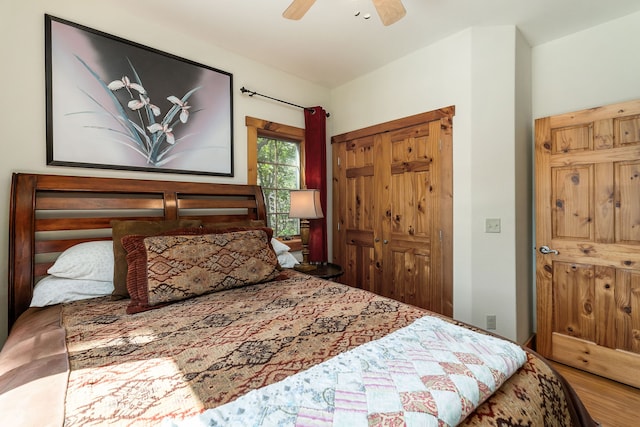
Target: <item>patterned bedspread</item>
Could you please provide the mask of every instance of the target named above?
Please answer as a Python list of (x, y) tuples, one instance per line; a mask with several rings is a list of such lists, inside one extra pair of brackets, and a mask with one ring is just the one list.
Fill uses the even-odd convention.
[(252, 390), (275, 382), (361, 344), (384, 336), (424, 315), (424, 311), (340, 284), (316, 279), (287, 270), (283, 275), (288, 279), (219, 292), (135, 315), (124, 314), (126, 302), (99, 300), (64, 305), (63, 316), (71, 367), (67, 397), (66, 426), (90, 426), (115, 418), (127, 420), (132, 424), (153, 424), (168, 416), (182, 418), (228, 402)]
[[(159, 425), (163, 419), (184, 420), (233, 401), (253, 390), (276, 383), (340, 354), (381, 338), (429, 314), (423, 310), (344, 285), (315, 278), (286, 270), (277, 281), (207, 295), (134, 315), (125, 314), (127, 301), (114, 301), (104, 298), (27, 311), (14, 327), (0, 358), (0, 412), (31, 426), (29, 419), (45, 413), (48, 425), (83, 426), (110, 425), (142, 426)], [(502, 386), (464, 420), (460, 425), (547, 426), (594, 425), (573, 393), (546, 363), (533, 353), (527, 351), (527, 361)]]
[(455, 426), (489, 396), (526, 361), (525, 352), (513, 343), (465, 329), (431, 316), (427, 316), (417, 320), (412, 324), (375, 341), (365, 344), (277, 383), (248, 393), (232, 402), (182, 422), (165, 422), (165, 427), (222, 425), (227, 426), (341, 426), (400, 425), (420, 427)]

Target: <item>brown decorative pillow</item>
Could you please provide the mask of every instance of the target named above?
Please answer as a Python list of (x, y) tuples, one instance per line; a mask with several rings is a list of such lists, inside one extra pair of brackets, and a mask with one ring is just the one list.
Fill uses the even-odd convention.
[(184, 234), (178, 231), (156, 236), (124, 236), (122, 242), (127, 254), (128, 267), (127, 286), (132, 301), (127, 308), (127, 313), (131, 314), (152, 309), (177, 301), (204, 294), (240, 287), (272, 280), (279, 275), (277, 258), (270, 244), (272, 233), (270, 228), (255, 228), (243, 230), (219, 232), (205, 229), (186, 230)]
[(138, 235), (149, 236), (180, 228), (198, 227), (202, 224), (200, 220), (162, 220), (154, 221), (132, 220), (111, 220), (114, 257), (114, 274), (113, 279), (114, 289), (112, 293), (111, 299), (114, 300), (129, 298), (129, 295), (126, 284), (127, 269), (126, 252), (122, 245), (121, 241), (122, 237), (129, 235)]
[[(271, 237), (273, 234), (273, 230), (266, 226), (266, 220), (259, 220), (249, 219), (251, 220), (246, 220), (231, 222), (203, 222), (200, 227), (213, 233), (247, 230), (257, 228), (268, 229)], [(270, 241), (270, 246), (274, 251), (278, 255)], [(278, 262), (278, 269), (282, 270), (282, 268)]]

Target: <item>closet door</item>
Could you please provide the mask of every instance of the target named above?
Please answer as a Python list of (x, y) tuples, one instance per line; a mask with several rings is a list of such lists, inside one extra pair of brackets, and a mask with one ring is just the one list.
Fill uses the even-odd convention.
[(436, 121), (380, 135), (379, 142), (376, 148), (377, 157), (386, 159), (375, 168), (377, 200), (381, 201), (376, 217), (379, 221), (375, 229), (380, 231), (374, 239), (376, 259), (382, 259), (384, 264), (380, 293), (395, 299), (442, 313), (444, 301), (442, 282), (442, 263), (439, 238), (440, 230), (437, 223), (438, 195), (437, 187), (433, 186), (433, 164), (438, 161), (440, 134), (440, 123)]
[(447, 315), (452, 315), (452, 211), (451, 120), (454, 110), (450, 109), (439, 110), (333, 137), (333, 261), (343, 266), (345, 273), (340, 280), (344, 283)]
[(381, 263), (376, 264), (374, 250), (374, 237), (376, 233), (374, 225), (374, 213), (376, 209), (376, 202), (374, 170), (374, 136), (369, 136), (334, 145), (334, 156), (336, 167), (341, 170), (340, 185), (339, 189), (334, 188), (334, 201), (340, 195), (340, 206), (338, 215), (342, 218), (335, 237), (342, 241), (334, 247), (334, 260), (342, 266), (345, 272), (342, 282), (380, 294), (381, 268)]

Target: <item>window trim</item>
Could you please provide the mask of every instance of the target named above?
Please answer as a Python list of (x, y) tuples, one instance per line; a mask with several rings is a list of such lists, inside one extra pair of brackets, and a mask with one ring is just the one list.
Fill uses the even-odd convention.
[[(257, 145), (258, 137), (272, 137), (290, 140), (294, 141), (300, 144), (300, 188), (306, 188), (304, 172), (305, 168), (305, 129), (247, 116), (245, 116), (245, 123), (247, 130), (247, 183), (253, 185), (257, 185)], [(279, 239), (290, 247), (292, 251), (301, 250), (302, 246), (298, 235), (292, 239), (286, 241)]]
[(300, 144), (300, 182), (301, 188), (306, 188), (304, 173), (305, 167), (305, 129), (282, 124), (246, 116), (245, 121), (247, 129), (247, 161), (248, 175), (247, 173), (248, 184), (257, 185), (257, 141), (259, 136), (273, 137), (292, 140)]

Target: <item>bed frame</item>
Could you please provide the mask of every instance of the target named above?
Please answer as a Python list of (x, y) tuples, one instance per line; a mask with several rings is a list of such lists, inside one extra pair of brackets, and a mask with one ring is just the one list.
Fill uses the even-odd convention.
[(29, 307), (35, 282), (44, 275), (60, 252), (78, 243), (94, 240), (111, 240), (110, 221), (114, 219), (124, 220), (199, 219), (205, 222), (232, 222), (254, 220), (266, 220), (266, 210), (261, 187), (254, 185), (198, 183), (190, 182), (145, 180), (15, 173), (12, 177), (10, 203), (8, 307), (8, 322), (10, 328), (19, 315)]

